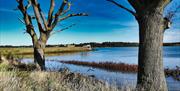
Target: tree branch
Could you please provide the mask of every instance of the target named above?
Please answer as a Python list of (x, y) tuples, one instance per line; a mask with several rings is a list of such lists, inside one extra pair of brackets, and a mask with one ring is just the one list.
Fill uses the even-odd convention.
[(88, 16), (88, 14), (84, 13), (80, 13), (76, 14), (70, 14), (64, 17), (59, 19), (58, 21), (61, 21), (67, 19), (71, 17), (78, 16)]
[(27, 32), (31, 37), (33, 41), (33, 44), (35, 44), (38, 39), (36, 34), (34, 30), (34, 27), (32, 25), (31, 17), (32, 16), (28, 15), (26, 7), (23, 5), (23, 0), (16, 0), (18, 3), (18, 8), (21, 12), (23, 15), (24, 22), (19, 18), (21, 22), (23, 22), (26, 26), (26, 30)]
[(51, 28), (53, 29), (56, 25), (58, 22), (59, 16), (63, 14), (62, 13), (65, 7), (68, 2), (68, 0), (63, 0), (63, 1), (57, 13), (55, 14), (55, 18)]
[(174, 6), (172, 7), (176, 9), (173, 9), (169, 10), (165, 16), (165, 18), (166, 18), (170, 21), (172, 22), (173, 18), (177, 15), (176, 14), (180, 12), (179, 9), (180, 11), (180, 4), (176, 7)]
[(77, 24), (73, 24), (71, 25), (70, 25), (60, 30), (56, 31), (55, 30), (52, 34), (51, 32), (51, 36), (56, 33), (61, 32), (70, 28), (76, 25)]
[(167, 29), (169, 29), (173, 23), (173, 17), (174, 19), (177, 13), (178, 13), (180, 9), (180, 5), (177, 6), (173, 5), (173, 10), (172, 8), (168, 11), (167, 12), (167, 13), (164, 18), (164, 31)]
[(66, 5), (68, 5), (66, 10), (63, 11), (61, 15), (63, 15), (67, 13), (70, 9), (71, 7), (71, 3), (67, 2), (69, 3)]
[(119, 4), (113, 0), (106, 0), (114, 4), (123, 9), (127, 11), (136, 17), (137, 16), (135, 12), (127, 8), (120, 4)]
[(143, 8), (144, 10), (145, 6), (144, 8), (145, 5), (145, 2), (149, 1), (147, 0), (128, 0), (128, 1), (132, 7), (137, 11), (135, 12), (141, 12)]
[(31, 0), (28, 0), (28, 5), (25, 6), (26, 10), (31, 6)]
[(63, 1), (58, 11), (55, 15), (58, 16), (60, 16), (62, 13), (65, 7), (68, 2), (68, 0), (63, 0)]
[(44, 30), (42, 26), (41, 19), (40, 11), (39, 10), (39, 6), (36, 0), (31, 0), (33, 8), (33, 9), (36, 19), (38, 26), (39, 30), (42, 32), (44, 32)]
[(165, 30), (170, 28), (172, 23), (169, 19), (165, 17), (164, 20), (164, 33), (165, 31)]
[(50, 8), (48, 14), (48, 27), (50, 27), (53, 19), (53, 15), (55, 3), (54, 0), (51, 0)]
[(18, 16), (18, 19), (21, 23), (26, 25), (24, 21), (20, 18)]
[[(44, 15), (43, 12), (41, 10), (39, 10), (40, 11), (40, 15), (43, 21), (43, 23), (46, 30), (48, 30), (48, 24)], [(40, 8), (39, 8), (40, 9)]]

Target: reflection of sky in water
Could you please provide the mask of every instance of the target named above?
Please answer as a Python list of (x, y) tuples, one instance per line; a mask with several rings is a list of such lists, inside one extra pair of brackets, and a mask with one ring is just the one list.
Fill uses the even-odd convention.
[[(74, 54), (70, 55), (56, 56), (46, 58), (49, 59), (66, 60), (71, 60), (88, 61), (92, 61), (99, 62), (106, 61), (117, 62), (121, 62), (131, 64), (137, 64), (138, 62), (138, 48), (136, 47), (115, 47), (113, 48), (96, 48), (96, 51), (84, 52)], [(164, 67), (174, 68), (176, 66), (180, 66), (180, 47), (164, 47)]]
[[(137, 64), (137, 60), (138, 48), (136, 47), (119, 47), (115, 48), (97, 48), (96, 51), (84, 52), (72, 54), (64, 55), (57, 56), (47, 57), (48, 60), (72, 60), (89, 61), (93, 61), (100, 62), (105, 61), (122, 62), (132, 64)], [(47, 67), (51, 70), (56, 70), (60, 68), (61, 67), (67, 67), (72, 71), (81, 73), (85, 75), (94, 75), (99, 79), (104, 80), (112, 84), (124, 85), (127, 84), (131, 86), (135, 86), (137, 74), (132, 74), (117, 72), (112, 72), (99, 69), (91, 68), (95, 71), (87, 71), (92, 67), (75, 66), (77, 65), (61, 64), (60, 62), (54, 61), (46, 61), (46, 67)], [(165, 67), (168, 67), (173, 68), (177, 65), (180, 66), (180, 47), (165, 47), (164, 50), (164, 63)], [(170, 76), (167, 80), (168, 88), (171, 90), (176, 90), (180, 89), (180, 82), (173, 80)], [(32, 59), (27, 59), (23, 61), (26, 62), (32, 62)]]

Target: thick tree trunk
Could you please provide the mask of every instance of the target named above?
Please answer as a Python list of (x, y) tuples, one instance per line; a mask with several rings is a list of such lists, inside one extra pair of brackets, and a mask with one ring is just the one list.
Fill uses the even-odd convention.
[(46, 70), (45, 67), (45, 56), (44, 52), (45, 46), (41, 46), (45, 44), (42, 44), (44, 43), (38, 42), (34, 48), (34, 62), (35, 62), (38, 69), (39, 70)]
[[(47, 41), (49, 37), (50, 32), (40, 32), (40, 38), (35, 41), (36, 40), (33, 40), (34, 50), (34, 62), (35, 62), (38, 69), (38, 70), (42, 70), (40, 71), (45, 70), (46, 70), (45, 67), (45, 55), (44, 51), (46, 46)], [(41, 31), (43, 31), (42, 29)]]
[(39, 48), (41, 49), (37, 48), (34, 48), (34, 60), (39, 71), (40, 70), (45, 70), (45, 58), (43, 49)]
[(167, 91), (167, 87), (164, 73), (163, 62), (162, 52), (163, 40), (163, 32), (164, 30), (163, 25), (163, 18), (162, 14), (156, 11), (152, 11), (154, 12), (148, 12), (141, 15), (137, 18), (139, 25), (140, 33), (139, 31), (140, 38), (139, 52), (138, 63), (138, 75), (137, 88), (141, 89), (139, 90), (150, 91)]

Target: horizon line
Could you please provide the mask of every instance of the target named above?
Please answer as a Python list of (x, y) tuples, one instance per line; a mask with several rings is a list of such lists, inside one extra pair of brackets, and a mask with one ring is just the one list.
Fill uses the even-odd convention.
[[(62, 44), (59, 43), (59, 44), (47, 44), (47, 47), (48, 45), (68, 45), (68, 44), (85, 44), (85, 43), (105, 43), (105, 42), (110, 42), (113, 43), (113, 42), (115, 43), (114, 41), (105, 41), (105, 42), (82, 42), (82, 43), (62, 43)], [(2, 45), (0, 44), (0, 46), (33, 46), (33, 45), (8, 45), (8, 44)], [(121, 42), (121, 43), (138, 43), (139, 44), (139, 42)], [(180, 41), (179, 42), (163, 42), (163, 43), (180, 43)], [(116, 42), (117, 43), (117, 42)], [(119, 43), (120, 43), (120, 42)]]

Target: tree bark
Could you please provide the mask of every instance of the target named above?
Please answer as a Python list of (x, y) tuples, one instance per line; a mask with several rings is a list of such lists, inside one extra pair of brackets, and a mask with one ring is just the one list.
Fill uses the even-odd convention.
[(49, 32), (40, 32), (40, 37), (38, 41), (34, 44), (34, 62), (35, 62), (38, 69), (39, 70), (46, 70), (45, 67), (45, 55), (44, 51), (46, 46), (46, 43), (49, 37)]
[(44, 51), (45, 47), (43, 45), (42, 47), (43, 43), (39, 41), (38, 42), (34, 47), (34, 61), (38, 70), (46, 70), (45, 67), (45, 56)]
[(45, 70), (45, 61), (44, 52), (42, 48), (34, 48), (34, 60), (36, 64), (36, 66), (38, 69), (39, 70)]
[(167, 91), (167, 87), (164, 73), (163, 62), (162, 52), (163, 40), (164, 22), (162, 13), (160, 11), (156, 10), (151, 10), (153, 11), (148, 11), (139, 15), (137, 18), (137, 20), (139, 24), (139, 39), (140, 43), (139, 47), (138, 68), (138, 75), (137, 88), (141, 91), (141, 90), (148, 91)]

